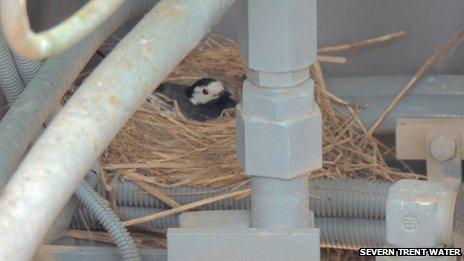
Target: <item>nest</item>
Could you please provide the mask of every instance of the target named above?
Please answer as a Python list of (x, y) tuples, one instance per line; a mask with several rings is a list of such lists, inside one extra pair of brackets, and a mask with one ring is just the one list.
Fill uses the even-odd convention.
[[(150, 184), (162, 187), (174, 187), (184, 185), (219, 186), (243, 184), (247, 179), (240, 167), (235, 154), (235, 121), (233, 111), (227, 111), (218, 121), (204, 123), (189, 121), (178, 111), (174, 115), (165, 113), (147, 103), (138, 110), (119, 133), (106, 150), (101, 159), (106, 180), (108, 184), (114, 178)], [(323, 168), (310, 174), (310, 178), (356, 178), (394, 180), (406, 177), (418, 177), (414, 174), (406, 173), (391, 168), (386, 164), (385, 156), (392, 153), (390, 149), (381, 144), (376, 138), (366, 134), (366, 129), (357, 116), (360, 109), (352, 106), (327, 91), (320, 66), (317, 62), (311, 69), (316, 85), (316, 98), (323, 115)], [(194, 51), (190, 53), (165, 81), (182, 84), (189, 84), (202, 77), (212, 77), (223, 81), (227, 87), (236, 97), (240, 97), (245, 71), (245, 67), (239, 57), (238, 48), (234, 42), (219, 36), (208, 36)]]

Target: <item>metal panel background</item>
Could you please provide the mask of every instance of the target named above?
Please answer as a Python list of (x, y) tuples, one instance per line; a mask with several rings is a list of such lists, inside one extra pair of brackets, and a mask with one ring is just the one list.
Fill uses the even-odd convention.
[[(332, 64), (324, 64), (326, 76), (332, 77), (378, 75), (413, 74), (417, 69), (433, 51), (461, 26), (464, 25), (464, 2), (459, 0), (318, 0), (318, 46), (335, 45), (404, 29), (407, 33), (405, 38), (398, 41), (353, 52), (336, 54), (348, 57), (348, 64), (344, 65)], [(50, 27), (68, 16), (88, 0), (35, 0), (28, 1), (31, 21), (35, 31)], [(430, 73), (443, 74), (463, 74), (464, 44), (453, 49), (432, 67)], [(237, 0), (214, 31), (214, 32), (237, 40), (240, 17), (239, 2), (244, 0)], [(0, 96), (0, 110), (3, 103)]]
[[(404, 39), (381, 47), (368, 48), (354, 53), (347, 53), (349, 60), (348, 65), (325, 65), (326, 73), (330, 76), (352, 76), (375, 75), (409, 74), (414, 72), (429, 55), (464, 23), (464, 2), (459, 0), (318, 0), (318, 36), (319, 46), (333, 45), (370, 37), (399, 30), (404, 30), (408, 33)], [(35, 25), (40, 22), (41, 26), (33, 26), (36, 28), (49, 26), (64, 18), (86, 1), (82, 0), (36, 0), (30, 1), (31, 17)], [(464, 67), (461, 63), (464, 59), (464, 47), (458, 47), (449, 55), (445, 56), (443, 60), (432, 68), (432, 72), (442, 74), (464, 74)], [(216, 28), (216, 32), (236, 40), (240, 19), (239, 2), (244, 0), (238, 0), (228, 12), (223, 20)]]

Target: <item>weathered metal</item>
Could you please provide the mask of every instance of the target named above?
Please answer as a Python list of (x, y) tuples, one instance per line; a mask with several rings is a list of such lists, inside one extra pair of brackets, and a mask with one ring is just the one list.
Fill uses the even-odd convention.
[(93, 0), (89, 2), (72, 16), (54, 27), (45, 31), (37, 33), (31, 30), (28, 16), (26, 0), (1, 0), (0, 7), (2, 28), (9, 43), (12, 49), (20, 55), (32, 59), (43, 59), (56, 54), (70, 47), (85, 37), (100, 25), (113, 13), (120, 7), (124, 0)]
[(164, 0), (148, 13), (92, 73), (54, 119), (29, 152), (6, 187), (0, 199), (0, 228), (4, 230), (0, 236), (0, 260), (29, 260), (41, 242), (52, 222), (96, 159), (132, 114), (143, 102), (146, 96), (154, 90), (169, 73), (198, 43), (235, 0)]

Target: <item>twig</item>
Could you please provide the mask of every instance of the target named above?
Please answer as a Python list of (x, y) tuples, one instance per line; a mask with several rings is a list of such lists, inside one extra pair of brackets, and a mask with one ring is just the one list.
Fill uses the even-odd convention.
[(343, 57), (335, 56), (328, 56), (320, 55), (319, 54), (318, 59), (319, 62), (330, 63), (345, 64), (347, 62), (347, 58)]
[(109, 244), (114, 244), (114, 240), (106, 233), (102, 233), (90, 231), (78, 230), (67, 230), (64, 235), (66, 237), (77, 239), (93, 241)]
[(394, 33), (388, 34), (378, 37), (368, 39), (350, 43), (337, 46), (332, 46), (320, 48), (319, 47), (318, 52), (319, 54), (324, 53), (334, 52), (345, 51), (369, 46), (386, 42), (401, 38), (405, 35), (405, 31), (400, 31)]
[(446, 50), (458, 43), (464, 35), (464, 27), (462, 27), (452, 36), (437, 50), (433, 53), (431, 57), (426, 60), (426, 61), (413, 76), (409, 81), (390, 103), (387, 107), (382, 113), (377, 120), (366, 134), (366, 137), (372, 136), (375, 131), (385, 118), (392, 110), (405, 95), (415, 84), (428, 69), (434, 63), (446, 52)]
[(166, 195), (166, 194), (155, 188), (145, 183), (137, 181), (133, 182), (142, 189), (151, 195), (157, 198), (164, 203), (173, 208), (176, 208), (181, 206), (180, 204), (170, 197)]
[(127, 221), (123, 222), (124, 227), (130, 226), (150, 221), (157, 219), (174, 214), (182, 212), (209, 204), (226, 199), (231, 198), (247, 195), (251, 193), (251, 189), (248, 189), (239, 191), (228, 193), (198, 201), (188, 204), (172, 209), (157, 213), (143, 217), (134, 219)]

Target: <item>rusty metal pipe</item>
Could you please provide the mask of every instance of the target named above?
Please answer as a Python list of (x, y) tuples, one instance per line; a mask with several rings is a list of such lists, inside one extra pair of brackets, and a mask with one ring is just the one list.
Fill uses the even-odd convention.
[(100, 154), (123, 125), (143, 102), (145, 98), (196, 45), (232, 4), (235, 0), (163, 0), (144, 17), (87, 79), (54, 119), (26, 156), (3, 192), (0, 201), (0, 260), (30, 260), (56, 216), (77, 187), (81, 180)]
[(1, 23), (6, 37), (12, 49), (21, 56), (32, 59), (42, 59), (57, 54), (73, 45), (86, 36), (100, 25), (112, 14), (120, 7), (124, 0), (94, 0), (89, 2), (73, 15), (61, 23), (52, 28), (42, 32), (36, 33), (31, 30), (27, 10), (27, 0), (0, 0)]

